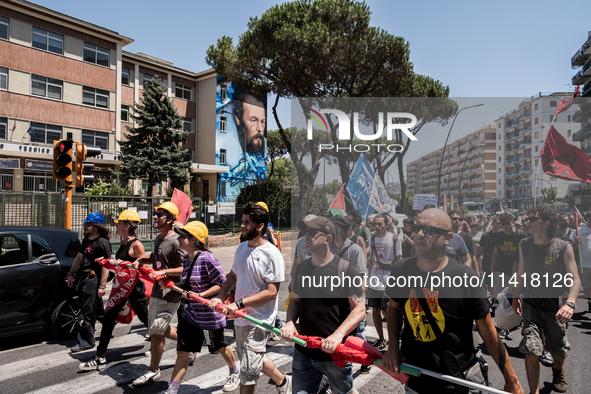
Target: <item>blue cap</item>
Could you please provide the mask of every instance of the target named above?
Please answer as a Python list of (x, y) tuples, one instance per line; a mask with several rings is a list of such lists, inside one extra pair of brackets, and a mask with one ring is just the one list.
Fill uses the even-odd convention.
[(104, 216), (99, 212), (93, 212), (89, 214), (83, 222), (86, 223), (96, 223), (105, 224)]
[(274, 228), (271, 222), (268, 222), (267, 227), (273, 230)]

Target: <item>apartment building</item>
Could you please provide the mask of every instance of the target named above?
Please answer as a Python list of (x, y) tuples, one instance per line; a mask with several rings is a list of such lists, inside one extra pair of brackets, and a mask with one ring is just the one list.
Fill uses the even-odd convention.
[[(63, 182), (52, 180), (53, 141), (65, 138), (72, 132), (73, 139), (102, 149), (101, 156), (87, 160), (95, 163), (94, 177), (109, 178), (111, 169), (116, 169), (121, 162), (121, 153), (118, 141), (125, 140), (126, 126), (134, 127), (129, 114), (134, 102), (139, 102), (143, 92), (143, 83), (156, 76), (163, 80), (183, 122), (182, 129), (193, 132), (184, 145), (192, 162), (191, 183), (185, 188), (206, 201), (217, 200), (221, 174), (231, 170), (219, 157), (225, 146), (218, 140), (219, 116), (216, 103), (223, 92), (214, 68), (198, 73), (176, 67), (170, 62), (141, 53), (133, 54), (122, 49), (134, 40), (116, 32), (23, 0), (5, 0), (0, 5), (0, 191), (58, 192), (64, 188)], [(148, 194), (147, 182), (139, 180), (132, 185), (137, 193)], [(156, 195), (164, 195), (167, 183), (157, 185)], [(260, 168), (266, 167), (263, 159)]]
[[(579, 104), (579, 109), (573, 114), (573, 121), (580, 123), (580, 130), (574, 133), (573, 137), (573, 141), (580, 143), (580, 148), (584, 150), (588, 155), (591, 155), (591, 32), (589, 32), (587, 39), (571, 59), (571, 64), (573, 68), (581, 68), (572, 79), (572, 85), (582, 85), (579, 96), (574, 103)], [(573, 202), (582, 210), (591, 210), (591, 184), (583, 183), (578, 183), (571, 186), (571, 193), (573, 196)]]
[(441, 181), (440, 189), (441, 197), (448, 195), (448, 202), (453, 195), (454, 201), (464, 201), (484, 202), (495, 196), (496, 169), (495, 158), (496, 139), (495, 124), (486, 126), (450, 143), (446, 146), (441, 169), (441, 177), (438, 176), (443, 148), (431, 152), (408, 164), (406, 168), (407, 172), (406, 176), (408, 188), (416, 194), (429, 194), (436, 195), (439, 181)]
[(541, 168), (540, 156), (550, 125), (553, 124), (555, 128), (569, 143), (573, 143), (573, 136), (580, 126), (574, 121), (573, 116), (578, 109), (578, 105), (572, 105), (570, 109), (555, 116), (560, 99), (570, 97), (573, 93), (563, 92), (546, 95), (539, 94), (521, 102), (518, 107), (495, 121), (496, 127), (496, 200), (504, 202), (504, 207), (526, 210), (534, 206), (534, 196), (537, 201), (543, 201), (542, 188), (555, 188), (558, 200), (564, 199), (572, 182), (546, 175)]

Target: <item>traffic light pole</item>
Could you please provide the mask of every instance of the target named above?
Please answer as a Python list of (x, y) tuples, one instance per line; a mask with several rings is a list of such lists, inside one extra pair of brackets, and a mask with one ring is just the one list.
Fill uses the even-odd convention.
[(65, 189), (65, 228), (69, 230), (71, 230), (71, 222), (72, 202), (72, 190), (73, 186), (71, 182), (66, 182)]

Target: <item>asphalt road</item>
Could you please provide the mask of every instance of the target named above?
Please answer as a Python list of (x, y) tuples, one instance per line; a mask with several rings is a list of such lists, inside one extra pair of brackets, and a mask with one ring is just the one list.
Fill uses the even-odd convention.
[[(136, 319), (129, 325), (117, 325), (107, 354), (108, 368), (101, 372), (78, 372), (78, 364), (93, 355), (93, 351), (71, 354), (67, 350), (75, 344), (75, 340), (57, 340), (45, 332), (1, 339), (0, 344), (0, 393), (57, 393), (61, 392), (82, 393), (124, 393), (129, 392), (158, 393), (166, 389), (176, 357), (175, 342), (167, 342), (162, 364), (162, 380), (141, 388), (133, 388), (130, 382), (146, 371), (149, 359), (143, 356), (150, 346), (143, 339), (148, 330)], [(566, 376), (569, 384), (569, 393), (591, 393), (590, 358), (591, 313), (586, 313), (586, 300), (578, 300), (577, 310), (568, 328), (568, 338), (571, 345), (571, 352), (565, 363)], [(228, 370), (219, 354), (209, 355), (205, 349), (189, 369), (179, 393), (207, 393), (220, 392)], [(361, 394), (404, 393), (403, 386), (373, 366), (370, 374), (361, 375), (355, 366), (355, 386)], [(514, 367), (527, 394), (528, 390), (523, 357), (517, 348), (522, 334), (518, 329), (511, 332), (508, 339), (504, 341)], [(283, 372), (291, 372), (292, 344), (281, 341), (272, 343), (268, 350), (269, 355)], [(493, 387), (501, 389), (504, 383), (499, 370), (487, 353), (477, 332), (473, 332), (475, 345), (482, 347), (490, 367), (490, 377)], [(225, 272), (230, 272), (235, 246), (212, 249)], [(550, 393), (552, 374), (550, 368), (541, 366), (541, 393)], [(279, 299), (280, 318), (285, 319), (284, 305), (288, 295), (286, 284), (280, 288)], [(275, 393), (275, 387), (265, 378), (261, 378), (256, 392)], [(285, 242), (283, 252), (286, 262), (286, 273), (291, 271), (291, 242)], [(370, 341), (377, 338), (370, 314), (368, 314), (366, 333)], [(226, 339), (233, 343), (233, 331), (228, 327), (226, 331)], [(97, 322), (97, 331), (102, 327)]]

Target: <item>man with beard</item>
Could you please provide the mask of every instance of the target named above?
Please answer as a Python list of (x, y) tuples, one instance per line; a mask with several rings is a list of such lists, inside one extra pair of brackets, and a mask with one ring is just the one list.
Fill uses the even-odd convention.
[[(149, 275), (152, 279), (158, 276), (165, 276), (176, 282), (180, 282), (183, 269), (183, 257), (187, 253), (179, 248), (178, 235), (173, 229), (173, 223), (178, 217), (178, 208), (173, 202), (163, 202), (153, 213), (153, 228), (157, 229), (159, 233), (154, 242), (154, 247), (150, 257), (136, 260), (135, 265), (142, 264), (151, 261), (154, 271)], [(141, 386), (160, 379), (161, 375), (159, 366), (165, 346), (165, 338), (177, 340), (176, 328), (170, 325), (173, 317), (180, 305), (179, 294), (173, 291), (165, 290), (158, 284), (154, 284), (148, 309), (148, 326), (151, 339), (151, 360), (148, 372), (133, 381), (133, 386)]]
[[(232, 267), (217, 297), (210, 300), (209, 306), (215, 309), (235, 286), (235, 302), (224, 306), (223, 313), (232, 317), (236, 309), (245, 309), (247, 314), (271, 325), (274, 323), (278, 308), (277, 299), (280, 284), (284, 279), (285, 264), (280, 251), (272, 244), (263, 238), (269, 219), (269, 213), (262, 207), (250, 202), (243, 207), (241, 226), (242, 238), (248, 242), (242, 242), (237, 248)], [(261, 372), (273, 380), (277, 385), (278, 394), (290, 393), (292, 388), (291, 377), (278, 371), (271, 359), (265, 356), (266, 346), (271, 333), (243, 318), (235, 318), (236, 350), (240, 359), (240, 394), (250, 394), (255, 392), (258, 379)]]
[[(437, 372), (450, 375), (481, 384), (485, 381), (480, 362), (482, 356), (477, 356), (472, 333), (474, 322), (488, 352), (499, 367), (506, 382), (504, 390), (513, 393), (523, 393), (504, 346), (498, 338), (489, 313), (489, 303), (481, 286), (471, 287), (472, 279), (479, 279), (473, 270), (456, 260), (450, 259), (445, 253), (446, 246), (453, 237), (451, 220), (443, 210), (429, 209), (420, 213), (413, 230), (417, 257), (395, 262), (390, 274), (394, 277), (419, 277), (423, 279), (403, 287), (387, 287), (386, 294), (390, 297), (387, 323), (389, 338), (389, 347), (382, 361), (385, 368), (398, 373), (400, 364), (404, 362)], [(406, 393), (457, 393), (458, 386), (427, 376), (422, 375), (418, 377), (411, 377), (406, 387)], [(438, 278), (443, 282), (444, 275), (451, 278), (468, 277), (466, 284), (461, 286), (445, 285), (429, 289), (433, 281), (426, 278)]]
[(240, 92), (234, 96), (233, 104), (234, 108), (234, 117), (237, 128), (240, 145), (248, 153), (253, 155), (259, 153), (263, 154), (266, 147), (265, 143), (266, 133), (266, 112), (264, 103), (260, 100), (251, 94), (247, 94)]
[(95, 261), (98, 258), (111, 258), (110, 230), (104, 225), (104, 216), (98, 212), (93, 212), (88, 215), (84, 221), (83, 231), (84, 237), (79, 251), (70, 270), (67, 283), (70, 288), (74, 288), (74, 279), (75, 277), (78, 291), (78, 299), (81, 309), (83, 321), (77, 334), (78, 343), (70, 349), (72, 354), (93, 348), (95, 344), (95, 325), (97, 317), (103, 314), (102, 298), (106, 292), (106, 284), (108, 277), (108, 270)]
[(574, 228), (569, 227), (568, 215), (564, 214), (560, 214), (558, 222), (558, 227), (555, 234), (555, 238), (557, 238), (571, 243), (571, 239), (576, 232)]
[(468, 251), (466, 258), (465, 264), (473, 269), (478, 273), (478, 266), (476, 262), (475, 255), (476, 250), (475, 249), (473, 240), (471, 236), (466, 232), (460, 230), (460, 224), (464, 218), (463, 214), (457, 210), (452, 210), (448, 212), (448, 214), (452, 221), (452, 232), (458, 235), (464, 242)]

